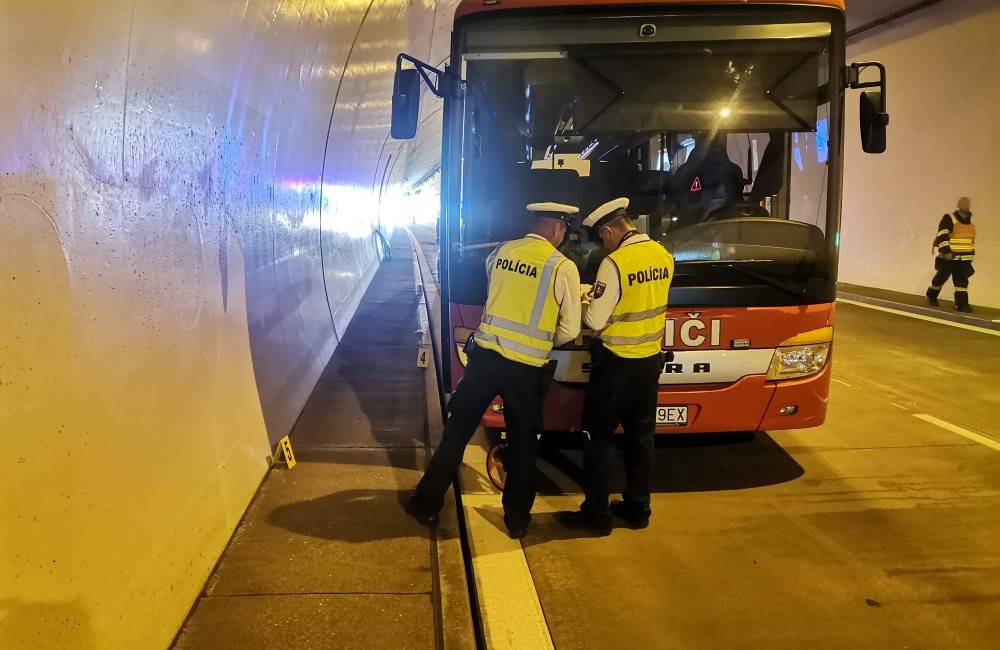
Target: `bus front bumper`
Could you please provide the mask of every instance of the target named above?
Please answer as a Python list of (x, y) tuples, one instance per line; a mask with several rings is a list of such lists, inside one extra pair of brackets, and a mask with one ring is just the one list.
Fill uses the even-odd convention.
[[(769, 382), (764, 375), (750, 375), (728, 385), (661, 386), (658, 395), (658, 412), (668, 408), (667, 418), (661, 411), (661, 420), (670, 420), (672, 424), (657, 424), (656, 434), (690, 434), (728, 432), (767, 431), (810, 428), (823, 424), (826, 416), (832, 364), (829, 360), (820, 373), (803, 379)], [(585, 388), (581, 385), (555, 383), (550, 390), (545, 403), (544, 425), (545, 431), (566, 432), (580, 432)], [(486, 428), (504, 430), (505, 426), (501, 403), (499, 397), (485, 413), (481, 424)], [(676, 422), (683, 411), (685, 423)]]

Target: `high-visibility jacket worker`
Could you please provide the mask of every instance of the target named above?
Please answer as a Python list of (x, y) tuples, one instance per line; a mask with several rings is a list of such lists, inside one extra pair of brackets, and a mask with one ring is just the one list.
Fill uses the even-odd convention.
[[(635, 528), (646, 528), (650, 515), (650, 484), (654, 461), (655, 416), (658, 386), (663, 364), (661, 349), (664, 333), (669, 287), (674, 273), (674, 259), (662, 246), (637, 230), (628, 212), (629, 199), (620, 198), (599, 206), (582, 223), (599, 236), (609, 254), (602, 262), (590, 293), (590, 303), (584, 305), (583, 323), (596, 333), (583, 417), (584, 440), (585, 500), (580, 510), (585, 526), (598, 533), (610, 532), (613, 513)], [(627, 484), (622, 500), (608, 504), (615, 461), (615, 431), (620, 422), (625, 432), (625, 471)]]
[(501, 244), (487, 259), (488, 293), (480, 325), (466, 347), (468, 361), (463, 376), (448, 405), (449, 413), (442, 439), (414, 493), (406, 505), (407, 512), (426, 525), (436, 525), (444, 497), (460, 465), (466, 447), (487, 408), (498, 394), (503, 398), (507, 440), (504, 464), (507, 474), (503, 498), (505, 524), (512, 539), (525, 536), (535, 495), (534, 480), (538, 436), (541, 432), (544, 396), (555, 369), (549, 359), (551, 349), (575, 339), (580, 333), (581, 306), (579, 273), (576, 265), (556, 250), (565, 238), (570, 216), (578, 211), (577, 207), (556, 203), (532, 203), (526, 208), (534, 217), (531, 232), (522, 238)]
[(926, 293), (928, 303), (932, 306), (940, 306), (938, 299), (941, 289), (950, 277), (953, 281), (955, 288), (955, 309), (964, 312), (972, 312), (968, 294), (969, 280), (975, 272), (972, 264), (975, 254), (976, 225), (972, 223), (971, 200), (967, 197), (962, 197), (958, 203), (958, 210), (951, 214), (945, 214), (941, 219), (932, 249), (937, 248), (935, 263), (936, 273)]

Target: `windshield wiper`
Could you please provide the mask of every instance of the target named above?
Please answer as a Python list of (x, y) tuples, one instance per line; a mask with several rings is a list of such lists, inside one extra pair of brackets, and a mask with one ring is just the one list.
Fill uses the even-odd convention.
[(734, 264), (726, 264), (725, 267), (759, 280), (773, 287), (799, 298), (805, 297), (806, 293), (805, 288), (786, 281), (780, 278), (753, 270), (741, 267)]

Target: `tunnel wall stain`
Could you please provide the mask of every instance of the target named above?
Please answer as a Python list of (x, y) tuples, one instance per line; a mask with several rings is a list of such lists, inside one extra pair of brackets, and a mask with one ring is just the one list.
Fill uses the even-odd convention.
[[(98, 3), (4, 0), (0, 25), (0, 271), (0, 431), (8, 451), (0, 460), (0, 647), (151, 648), (168, 646), (264, 473), (271, 444), (290, 430), (378, 265), (371, 230), (405, 217), (385, 197), (435, 163), (433, 145), (420, 156), (387, 138), (394, 57), (404, 49), (441, 62), (447, 55), (453, 1), (413, 0), (110, 0)], [(388, 181), (379, 177), (391, 155), (400, 161)], [(426, 101), (423, 112), (433, 121), (435, 103)]]

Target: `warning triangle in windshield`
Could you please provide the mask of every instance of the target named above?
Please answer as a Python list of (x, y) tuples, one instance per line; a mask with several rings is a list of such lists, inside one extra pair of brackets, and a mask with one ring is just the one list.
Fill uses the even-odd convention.
[(699, 192), (703, 189), (700, 177), (696, 176), (690, 188), (690, 192)]

